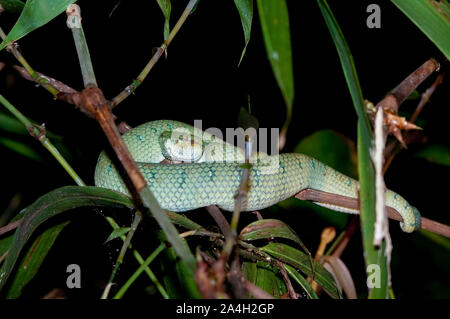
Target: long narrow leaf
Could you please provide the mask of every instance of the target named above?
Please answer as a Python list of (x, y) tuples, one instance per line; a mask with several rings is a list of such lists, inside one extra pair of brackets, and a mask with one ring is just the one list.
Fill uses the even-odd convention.
[(291, 119), (292, 109), (294, 98), (294, 83), (292, 57), (291, 41), (290, 36), (288, 8), (285, 0), (257, 0), (258, 11), (264, 40), (267, 54), (276, 80), (281, 91), (287, 108), (287, 113), (286, 120), (280, 135), (280, 148), (284, 146), (286, 132)]
[[(24, 216), (22, 221), (15, 233), (8, 251), (8, 254), (0, 270), (0, 290), (2, 289), (11, 273), (23, 248), (37, 227), (47, 220), (55, 216), (68, 210), (80, 207), (93, 206), (126, 207), (133, 208), (133, 203), (131, 199), (119, 193), (106, 189), (95, 187), (66, 186), (52, 191), (42, 196), (31, 205), (21, 212)], [(203, 229), (200, 225), (189, 221), (182, 215), (171, 213), (169, 217), (173, 223), (179, 224), (190, 227), (193, 230)]]
[(374, 227), (375, 217), (375, 174), (373, 165), (370, 156), (370, 150), (373, 134), (371, 130), (367, 116), (364, 109), (364, 101), (352, 55), (341, 30), (326, 0), (317, 0), (318, 4), (338, 52), (341, 63), (347, 83), (358, 118), (358, 168), (360, 187), (360, 204), (361, 220), (366, 266), (373, 265), (378, 265), (381, 271), (380, 276), (380, 283), (379, 287), (373, 287), (370, 291), (369, 297), (374, 298), (385, 298), (388, 296), (387, 283), (388, 278), (387, 265), (387, 261), (384, 252), (384, 247), (380, 250), (376, 250), (373, 244)]
[(0, 0), (0, 4), (5, 10), (15, 12), (19, 12), (24, 8), (24, 4), (22, 1), (18, 0)]
[(340, 294), (333, 277), (328, 271), (324, 269), (322, 265), (313, 260), (313, 265), (314, 269), (312, 269), (310, 257), (297, 249), (281, 243), (271, 243), (261, 248), (261, 250), (271, 255), (281, 261), (294, 267), (309, 276), (314, 278), (315, 281), (320, 284), (329, 295), (334, 298), (340, 298)]
[(17, 299), (20, 296), (24, 287), (33, 279), (58, 236), (63, 229), (69, 222), (64, 222), (50, 228), (45, 231), (37, 238), (23, 258), (20, 266), (16, 272), (13, 280), (7, 294), (7, 298)]
[(391, 1), (430, 39), (441, 51), (450, 61), (450, 40), (449, 36), (450, 30), (450, 5), (447, 1), (425, 0), (416, 0), (412, 1), (398, 0), (393, 0)]
[(248, 43), (250, 39), (252, 21), (253, 17), (253, 0), (234, 0), (234, 2), (238, 11), (239, 12), (243, 29), (244, 35), (245, 44), (240, 58), (239, 63), (240, 64), (245, 54)]
[(0, 51), (10, 43), (17, 40), (34, 30), (42, 26), (50, 21), (61, 13), (65, 11), (69, 5), (75, 2), (77, 0), (41, 0), (37, 1), (28, 0), (18, 20), (3, 42), (0, 45)]

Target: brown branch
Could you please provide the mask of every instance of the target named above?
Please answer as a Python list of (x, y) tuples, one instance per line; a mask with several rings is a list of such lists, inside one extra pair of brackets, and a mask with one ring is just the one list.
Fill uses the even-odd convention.
[(229, 224), (218, 207), (215, 205), (210, 205), (206, 207), (206, 208), (209, 213), (213, 218), (219, 227), (222, 233), (224, 234), (225, 238), (227, 238), (232, 235), (231, 234), (231, 229)]
[[(302, 200), (306, 200), (345, 207), (351, 209), (359, 210), (359, 200), (354, 198), (329, 193), (311, 189), (305, 189), (295, 195), (295, 197)], [(446, 237), (450, 239), (450, 226), (445, 225), (429, 219), (422, 217), (421, 220), (421, 228)], [(402, 221), (402, 217), (395, 209), (391, 207), (387, 207), (388, 218), (395, 220)]]
[[(39, 78), (43, 78), (47, 80), (48, 81), (47, 83), (62, 93), (71, 94), (78, 93), (78, 91), (74, 89), (60, 81), (36, 71), (36, 75), (37, 74)], [(38, 83), (40, 82), (33, 78), (25, 68), (17, 65), (12, 65), (12, 66), (24, 79), (40, 84)]]
[(2, 235), (10, 231), (15, 229), (19, 226), (22, 221), (22, 219), (20, 219), (16, 221), (4, 226), (0, 228), (0, 235)]
[(281, 261), (277, 260), (276, 259), (275, 263), (280, 272), (282, 276), (289, 294), (290, 299), (298, 299), (298, 295), (295, 291), (291, 282), (288, 275), (283, 263)]
[(429, 100), (431, 96), (435, 91), (437, 87), (443, 83), (443, 80), (445, 76), (445, 73), (440, 73), (436, 78), (432, 85), (421, 95), (421, 99), (415, 111), (411, 117), (410, 122), (414, 123), (426, 104)]
[(90, 88), (86, 88), (79, 94), (74, 94), (73, 97), (75, 104), (81, 111), (96, 119), (102, 128), (106, 136), (128, 175), (135, 188), (138, 193), (145, 188), (147, 184), (144, 178), (130, 154), (114, 121), (114, 117), (102, 92), (98, 87), (92, 87)]
[(227, 274), (227, 279), (231, 286), (233, 292), (234, 298), (240, 299), (244, 299), (248, 298), (246, 291), (247, 291), (244, 285), (245, 278), (241, 270), (241, 265), (239, 259), (239, 254), (236, 250), (229, 272)]
[(377, 104), (377, 107), (383, 107), (383, 109), (388, 110), (397, 115), (399, 106), (426, 78), (436, 70), (439, 69), (439, 63), (435, 59), (431, 58), (407, 77), (396, 87), (383, 99)]
[[(432, 85), (422, 94), (421, 99), (415, 111), (411, 117), (410, 123), (414, 123), (436, 89), (443, 81), (445, 73), (443, 73), (438, 75)], [(385, 155), (385, 164), (383, 168), (383, 174), (385, 173), (395, 157), (402, 149), (394, 139), (386, 148)], [(403, 138), (406, 144), (411, 144), (417, 141), (421, 136), (421, 134), (417, 134), (413, 131), (406, 131)]]

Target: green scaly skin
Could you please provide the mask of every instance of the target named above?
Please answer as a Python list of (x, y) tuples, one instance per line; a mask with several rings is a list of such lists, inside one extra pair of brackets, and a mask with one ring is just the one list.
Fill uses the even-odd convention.
[[(157, 200), (162, 208), (176, 212), (182, 212), (214, 204), (227, 211), (233, 211), (236, 193), (239, 188), (242, 170), (241, 165), (235, 162), (202, 162), (175, 164), (159, 164), (164, 159), (159, 138), (163, 132), (171, 131), (181, 127), (193, 132), (193, 127), (180, 122), (165, 120), (159, 120), (140, 125), (123, 135), (123, 139)], [(357, 198), (357, 181), (306, 155), (296, 153), (280, 154), (278, 158), (261, 153), (261, 158), (266, 159), (255, 163), (251, 168), (249, 193), (242, 206), (244, 211), (259, 210), (268, 207), (288, 198), (307, 188), (349, 197)], [(127, 188), (106, 153), (102, 152), (99, 157), (95, 172), (95, 185), (113, 190), (129, 195)], [(411, 232), (420, 227), (420, 215), (417, 209), (412, 206), (402, 197), (394, 192), (386, 190), (386, 204), (399, 212), (403, 219), (401, 227), (404, 232)], [(358, 213), (358, 211), (334, 205), (315, 203), (341, 212)], [(232, 147), (226, 149), (233, 150), (239, 159), (243, 160), (243, 152)], [(272, 160), (272, 163), (279, 164), (270, 169), (267, 160)], [(220, 140), (215, 143), (228, 144)], [(231, 158), (227, 152), (224, 158)], [(203, 137), (210, 138), (206, 133)]]

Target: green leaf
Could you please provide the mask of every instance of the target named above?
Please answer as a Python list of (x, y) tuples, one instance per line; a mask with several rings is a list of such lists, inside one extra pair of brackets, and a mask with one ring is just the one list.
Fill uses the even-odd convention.
[(171, 5), (171, 1), (169, 0), (157, 0), (157, 2), (160, 7), (165, 19), (164, 25), (164, 29), (163, 33), (164, 35), (164, 39), (165, 41), (168, 37), (170, 32), (170, 23)]
[(283, 222), (279, 220), (273, 219), (264, 219), (253, 222), (242, 229), (240, 235), (240, 239), (248, 241), (263, 239), (270, 239), (275, 237), (288, 239), (293, 241), (300, 245), (304, 249), (306, 253), (310, 254), (306, 247), (297, 235), (288, 225)]
[(242, 270), (244, 275), (248, 281), (254, 284), (276, 298), (278, 298), (287, 292), (287, 289), (279, 270), (275, 267), (267, 263), (260, 261), (255, 262), (243, 262)]
[(28, 146), (28, 145), (18, 141), (2, 137), (0, 137), (0, 145), (10, 149), (15, 152), (23, 156), (36, 161), (42, 161), (42, 157), (32, 148)]
[(28, 0), (26, 3), (24, 8), (16, 23), (5, 39), (0, 45), (0, 51), (10, 43), (17, 40), (34, 30), (42, 26), (50, 21), (61, 13), (65, 11), (69, 5), (75, 2), (77, 0), (60, 0), (56, 1), (52, 0)]
[(278, 259), (282, 262), (290, 265), (301, 271), (312, 278), (333, 298), (341, 298), (340, 294), (333, 277), (321, 264), (314, 260), (312, 262), (314, 266), (314, 273), (311, 267), (311, 261), (308, 255), (305, 254), (297, 249), (281, 243), (271, 243), (261, 248), (261, 250), (269, 254)]
[(406, 1), (402, 0), (391, 0), (441, 51), (450, 61), (450, 39), (448, 36), (450, 32), (450, 5), (447, 1), (425, 0)]
[(284, 265), (284, 266), (288, 274), (302, 287), (309, 297), (311, 299), (319, 299), (317, 295), (308, 282), (295, 268), (289, 265), (285, 264)]
[(21, 265), (18, 267), (7, 294), (7, 298), (14, 299), (18, 298), (21, 294), (24, 287), (33, 279), (58, 236), (63, 229), (69, 222), (63, 222), (44, 231), (33, 243), (28, 251), (22, 259)]
[(249, 42), (251, 33), (251, 28), (253, 16), (253, 0), (234, 0), (235, 5), (239, 13), (241, 20), (244, 36), (245, 44), (238, 64), (239, 66), (245, 54), (247, 46)]
[[(164, 276), (163, 278), (166, 290), (171, 299), (190, 298), (197, 299), (202, 297), (196, 285), (195, 277), (186, 265), (177, 255), (173, 247), (169, 247), (162, 252), (163, 260), (161, 264), (163, 270)], [(167, 242), (167, 238), (163, 231), (158, 231), (157, 236), (162, 244)]]
[(6, 11), (19, 12), (24, 8), (24, 4), (22, 1), (18, 0), (0, 0), (0, 4)]
[(294, 96), (294, 82), (290, 34), (288, 9), (285, 0), (257, 0), (258, 11), (264, 40), (267, 54), (276, 80), (281, 91), (287, 108), (287, 116), (281, 133), (280, 140), (285, 139), (281, 136), (286, 135), (286, 131), (291, 119)]
[(360, 187), (360, 214), (366, 265), (377, 264), (381, 266), (381, 283), (379, 287), (372, 288), (369, 294), (369, 298), (380, 298), (384, 299), (388, 297), (387, 281), (388, 277), (387, 260), (384, 251), (384, 242), (380, 250), (376, 249), (373, 244), (374, 229), (375, 217), (375, 170), (370, 157), (370, 150), (373, 136), (365, 110), (363, 94), (360, 86), (356, 69), (351, 53), (344, 36), (326, 0), (317, 0), (320, 9), (337, 50), (346, 80), (358, 118), (358, 123), (357, 127), (358, 137), (357, 147), (358, 153), (358, 168)]
[[(15, 233), (6, 258), (0, 270), (0, 290), (4, 286), (14, 267), (23, 248), (37, 227), (50, 218), (71, 209), (80, 207), (93, 206), (126, 207), (133, 208), (133, 203), (131, 199), (122, 194), (106, 189), (95, 187), (66, 186), (61, 188), (54, 190), (40, 197), (31, 205), (26, 208), (21, 212), (24, 216), (22, 222)], [(184, 216), (173, 213), (167, 214), (173, 223), (188, 226), (197, 227), (194, 229), (201, 229), (201, 226), (189, 221)]]
[(120, 228), (114, 229), (108, 237), (106, 241), (104, 242), (106, 243), (112, 240), (120, 237), (128, 233), (130, 229), (130, 227), (122, 227)]
[(426, 159), (428, 161), (432, 163), (448, 166), (450, 166), (450, 148), (444, 145), (436, 144), (435, 145), (431, 145), (426, 147), (415, 153), (415, 156)]

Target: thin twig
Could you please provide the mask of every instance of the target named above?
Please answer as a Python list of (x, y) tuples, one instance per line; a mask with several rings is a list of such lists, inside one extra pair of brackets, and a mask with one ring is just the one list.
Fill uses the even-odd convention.
[(2, 235), (10, 231), (15, 229), (19, 226), (22, 221), (22, 217), (21, 219), (15, 221), (0, 228), (0, 235)]
[(158, 47), (156, 51), (148, 63), (134, 81), (115, 97), (111, 101), (111, 107), (113, 108), (119, 104), (129, 96), (140, 86), (152, 69), (159, 59), (167, 49), (170, 44), (188, 17), (191, 13), (196, 4), (200, 0), (190, 0), (182, 14), (176, 24), (171, 31), (168, 37), (160, 47)]
[(226, 238), (231, 235), (231, 229), (229, 224), (221, 212), (219, 208), (215, 205), (210, 205), (206, 207), (206, 208), (209, 213), (213, 218)]
[[(113, 299), (121, 299), (124, 294), (132, 284), (140, 275), (145, 269), (149, 269), (150, 264), (166, 247), (165, 243), (161, 243), (144, 262), (140, 266), (119, 290), (116, 294)], [(165, 299), (169, 298), (168, 294), (159, 282), (153, 272), (150, 271), (152, 280), (155, 285)]]
[(45, 125), (39, 126), (35, 125), (16, 108), (0, 94), (0, 103), (4, 105), (26, 128), (32, 137), (33, 136), (35, 138), (47, 149), (79, 186), (84, 186), (86, 185), (81, 178), (65, 159), (47, 137), (45, 131)]
[[(413, 114), (410, 119), (410, 123), (414, 123), (434, 92), (440, 84), (442, 84), (445, 73), (440, 73), (436, 78), (432, 85), (422, 94), (421, 99)], [(396, 140), (393, 140), (386, 148), (386, 152), (385, 156), (386, 160), (385, 164), (383, 168), (383, 174), (385, 173), (395, 157), (402, 149)], [(411, 143), (414, 138), (413, 132), (406, 131), (404, 139), (406, 144)]]
[(125, 240), (122, 245), (121, 249), (116, 261), (115, 265), (111, 274), (107, 285), (102, 295), (101, 299), (107, 299), (110, 289), (110, 287), (113, 283), (116, 275), (120, 266), (123, 262), (126, 253), (133, 237), (142, 218), (142, 214), (140, 211), (136, 211), (135, 215), (133, 219), (132, 223)]
[[(56, 97), (60, 92), (50, 84), (46, 78), (42, 77), (34, 71), (34, 70), (28, 63), (18, 49), (18, 44), (15, 42), (11, 42), (13, 43), (8, 44), (6, 48), (8, 52), (14, 55), (19, 62), (26, 70), (33, 79), (48, 91), (56, 98)], [(0, 38), (5, 39), (6, 35), (0, 27)]]
[(288, 275), (286, 269), (281, 261), (277, 260), (276, 259), (275, 263), (282, 276), (284, 282), (288, 291), (291, 300), (292, 299), (298, 299), (298, 295), (295, 291)]
[(76, 4), (72, 4), (68, 6), (66, 11), (67, 17), (67, 25), (71, 30), (73, 35), (74, 41), (80, 62), (81, 71), (84, 84), (85, 87), (97, 87), (97, 82), (94, 73), (89, 51), (84, 33), (82, 26), (81, 19), (80, 7)]
[(439, 69), (439, 63), (435, 59), (431, 58), (422, 65), (407, 77), (396, 87), (383, 99), (377, 104), (377, 107), (382, 107), (384, 110), (388, 110), (396, 114), (398, 113), (398, 109), (401, 103), (408, 98), (413, 91), (430, 75), (435, 71)]
[[(77, 93), (78, 91), (65, 84), (64, 83), (53, 78), (36, 71), (36, 75), (37, 74), (39, 79), (45, 79), (47, 80), (49, 85), (50, 85), (56, 89), (61, 93), (72, 94)], [(39, 81), (32, 77), (28, 71), (23, 67), (16, 65), (12, 65), (12, 66), (24, 79), (35, 82), (39, 84)]]
[[(46, 136), (44, 128), (35, 125), (16, 108), (10, 103), (0, 94), (0, 102), (23, 124), (27, 129), (31, 136), (35, 137), (57, 160), (60, 164), (73, 179), (78, 186), (84, 186), (86, 185), (76, 172), (59, 152), (57, 149)], [(23, 219), (21, 219), (0, 228), (0, 235), (6, 232), (14, 229), (18, 227)], [(133, 254), (141, 265), (143, 261), (138, 251), (133, 250)], [(113, 229), (117, 229), (119, 226), (110, 218), (106, 218), (106, 219)], [(125, 236), (121, 239), (124, 240)], [(147, 274), (149, 273), (146, 269)]]

